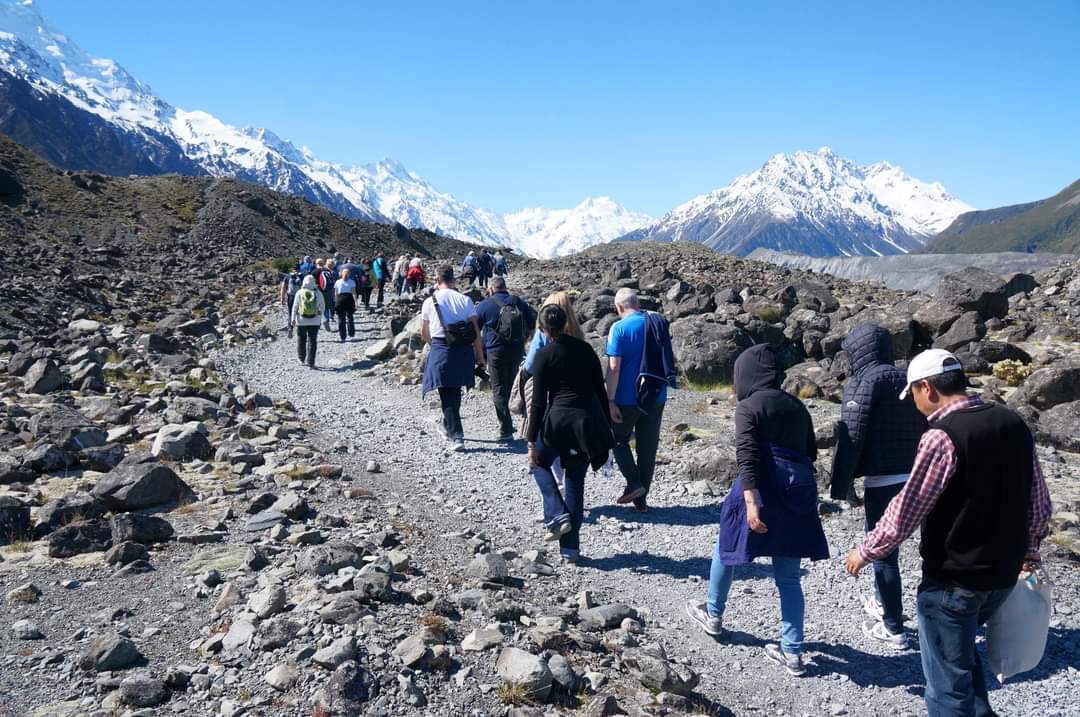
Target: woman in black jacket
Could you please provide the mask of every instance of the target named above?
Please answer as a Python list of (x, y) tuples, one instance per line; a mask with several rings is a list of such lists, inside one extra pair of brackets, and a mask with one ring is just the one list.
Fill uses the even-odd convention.
[[(533, 389), (526, 433), (529, 465), (543, 497), (544, 518), (549, 540), (559, 539), (562, 558), (575, 563), (580, 557), (580, 531), (584, 510), (584, 480), (589, 465), (596, 471), (607, 462), (610, 449), (614, 444), (610, 419), (606, 410), (607, 394), (599, 358), (587, 343), (565, 333), (568, 316), (558, 305), (547, 305), (539, 312), (540, 327), (550, 341), (537, 355), (533, 364)], [(560, 492), (550, 468), (558, 457), (565, 471), (564, 490)]]

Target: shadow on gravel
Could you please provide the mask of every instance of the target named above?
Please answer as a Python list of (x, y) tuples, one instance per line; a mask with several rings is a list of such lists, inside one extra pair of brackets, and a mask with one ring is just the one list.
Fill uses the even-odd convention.
[(603, 516), (615, 518), (627, 523), (677, 525), (695, 527), (719, 523), (719, 508), (711, 505), (699, 506), (650, 506), (648, 513), (638, 513), (628, 506), (610, 505), (591, 507), (590, 514), (597, 517)]
[(862, 687), (908, 687), (912, 694), (922, 695), (924, 681), (919, 653), (913, 650), (892, 655), (878, 655), (861, 651), (849, 645), (815, 642), (804, 644), (804, 649), (818, 654), (813, 655), (814, 673), (846, 675), (852, 683)]
[[(626, 570), (642, 574), (663, 574), (679, 579), (685, 579), (691, 576), (708, 577), (711, 565), (711, 555), (707, 556), (677, 560), (661, 555), (649, 553), (622, 553), (603, 558), (582, 558), (579, 564), (583, 567), (588, 567), (603, 571), (611, 571)], [(735, 579), (735, 583), (753, 580), (773, 580), (771, 565), (753, 563), (744, 566), (739, 566)], [(702, 583), (707, 589), (707, 582)]]

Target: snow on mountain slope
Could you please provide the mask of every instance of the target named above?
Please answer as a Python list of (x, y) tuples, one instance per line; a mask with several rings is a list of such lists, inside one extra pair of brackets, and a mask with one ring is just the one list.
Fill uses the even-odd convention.
[(623, 207), (607, 197), (586, 198), (582, 203), (571, 209), (554, 210), (542, 208), (530, 208), (505, 215), (505, 224), (515, 245), (529, 255), (544, 258), (576, 253), (596, 244), (609, 242), (622, 235), (650, 224), (653, 220), (646, 215), (633, 212)]
[(729, 185), (680, 205), (649, 227), (627, 235), (624, 239), (650, 239), (662, 241), (697, 241), (725, 253), (745, 255), (760, 247), (819, 256), (878, 255), (904, 253), (920, 248), (932, 235), (969, 207), (948, 194), (940, 184), (929, 184), (908, 176), (900, 168), (884, 163), (861, 167), (823, 147), (816, 152), (797, 151), (791, 155), (777, 154), (756, 171), (738, 177)]

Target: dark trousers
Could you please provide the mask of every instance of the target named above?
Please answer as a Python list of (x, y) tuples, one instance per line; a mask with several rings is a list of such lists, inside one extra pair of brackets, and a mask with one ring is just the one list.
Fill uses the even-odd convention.
[(463, 427), (460, 414), (460, 410), (462, 398), (462, 389), (459, 385), (454, 387), (442, 387), (438, 389), (443, 416), (443, 428), (449, 438), (463, 438)]
[(509, 401), (524, 352), (523, 347), (505, 347), (487, 352), (487, 366), (490, 377), (493, 404), (500, 426), (500, 433), (504, 435), (512, 434), (514, 430), (514, 424), (509, 405)]
[(301, 325), (297, 327), (297, 349), (298, 357), (301, 362), (305, 362), (310, 366), (314, 366), (316, 357), (317, 345), (317, 339), (320, 326), (309, 326)]
[(925, 699), (929, 717), (989, 717), (994, 714), (989, 705), (984, 672), (975, 644), (977, 629), (989, 620), (1011, 593), (1012, 587), (986, 591), (974, 591), (925, 580), (919, 588), (917, 603), (921, 660), (926, 681)]
[(324, 320), (328, 322), (334, 319), (335, 309), (333, 291), (325, 291), (323, 292), (325, 307)]
[(372, 286), (368, 286), (366, 287), (360, 287), (359, 292), (365, 309), (370, 311), (370, 300), (372, 292)]
[[(898, 548), (880, 560), (873, 562), (876, 592), (884, 613), (883, 621), (888, 629), (895, 634), (903, 631), (901, 574), (898, 565), (899, 551)], [(868, 534), (881, 519), (891, 500), (903, 490), (905, 483), (864, 489), (865, 530)]]
[(338, 327), (339, 337), (343, 342), (347, 337), (351, 338), (355, 336), (355, 326), (354, 319), (355, 307), (344, 305), (337, 309)]
[(381, 279), (377, 281), (377, 305), (382, 306), (384, 302), (384, 291), (387, 280), (385, 279)]
[[(646, 491), (646, 495), (634, 501), (634, 506), (643, 507), (647, 505), (647, 493), (650, 488), (654, 475), (664, 404), (656, 404), (646, 413), (636, 406), (619, 406), (622, 418), (621, 422), (613, 426), (615, 441), (613, 453), (616, 462), (627, 483), (627, 492), (642, 486)], [(633, 437), (636, 442), (636, 460), (628, 442)]]
[[(543, 500), (544, 520), (545, 526), (568, 520), (572, 527), (571, 531), (560, 537), (560, 549), (578, 551), (580, 549), (580, 529), (583, 522), (584, 508), (584, 484), (588, 466), (588, 459), (582, 455), (560, 455), (550, 448), (545, 446), (541, 438), (537, 443), (539, 468), (533, 469), (532, 474), (537, 483)], [(551, 466), (558, 457), (565, 470), (562, 492), (551, 471)]]

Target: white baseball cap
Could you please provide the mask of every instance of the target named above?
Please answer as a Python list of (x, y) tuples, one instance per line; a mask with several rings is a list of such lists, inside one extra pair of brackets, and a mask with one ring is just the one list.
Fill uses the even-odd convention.
[(963, 367), (959, 359), (951, 352), (941, 349), (929, 349), (917, 355), (910, 363), (907, 369), (907, 385), (899, 395), (900, 400), (905, 399), (910, 392), (912, 384), (928, 378), (955, 371), (962, 371)]

